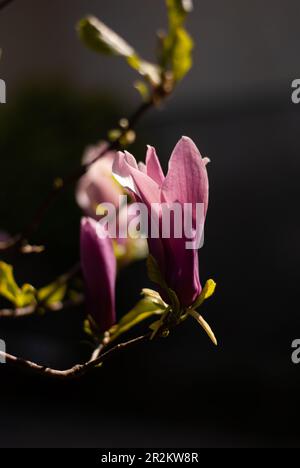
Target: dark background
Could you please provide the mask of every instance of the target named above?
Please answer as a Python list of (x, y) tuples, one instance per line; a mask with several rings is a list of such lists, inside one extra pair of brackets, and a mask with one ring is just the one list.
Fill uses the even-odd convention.
[[(117, 357), (100, 370), (76, 382), (55, 382), (0, 366), (0, 447), (265, 447), (300, 446), (299, 409), (300, 367), (291, 363), (291, 342), (300, 337), (298, 293), (299, 235), (299, 129), (300, 107), (291, 103), (291, 81), (299, 76), (300, 31), (299, 26), (300, 5), (298, 1), (194, 0), (195, 10), (189, 21), (189, 28), (197, 45), (193, 70), (162, 111), (152, 111), (139, 126), (139, 139), (132, 150), (141, 160), (146, 143), (155, 144), (165, 167), (172, 148), (181, 135), (192, 136), (203, 154), (210, 157), (211, 202), (207, 221), (205, 246), (200, 253), (201, 282), (214, 277), (218, 285), (215, 296), (205, 304), (204, 314), (220, 339), (216, 349), (192, 320), (175, 330), (168, 339), (140, 346)], [(163, 1), (79, 0), (16, 0), (0, 14), (0, 43), (4, 53), (0, 65), (0, 77), (6, 80), (8, 91), (7, 104), (0, 107), (0, 187), (0, 228), (15, 233), (22, 227), (55, 176), (66, 173), (79, 162), (85, 144), (98, 141), (119, 117), (129, 114), (139, 102), (131, 84), (135, 76), (122, 61), (99, 57), (86, 50), (75, 37), (74, 23), (85, 14), (91, 12), (122, 34), (148, 58), (153, 58), (153, 32), (165, 24)], [(88, 357), (90, 350), (82, 330), (83, 309), (15, 321), (1, 320), (1, 338), (6, 340), (8, 352), (55, 367), (64, 368)], [(73, 264), (78, 257), (78, 230), (80, 215), (71, 189), (51, 211), (33, 240), (47, 244), (47, 252), (37, 257), (24, 257), (16, 262), (17, 280), (41, 285)], [(135, 303), (140, 289), (148, 284), (144, 263), (138, 263), (122, 273), (118, 281), (118, 310), (120, 315)]]

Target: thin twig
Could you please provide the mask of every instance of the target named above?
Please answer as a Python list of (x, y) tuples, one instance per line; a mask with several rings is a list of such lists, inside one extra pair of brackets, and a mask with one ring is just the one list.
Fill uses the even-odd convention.
[(58, 184), (55, 184), (40, 205), (29, 222), (19, 235), (17, 235), (6, 243), (0, 243), (0, 252), (18, 248), (31, 237), (38, 227), (43, 219), (46, 213), (53, 203), (64, 190), (69, 186), (79, 180), (80, 177), (84, 175), (91, 166), (107, 153), (111, 151), (115, 151), (121, 148), (120, 142), (126, 133), (134, 128), (142, 116), (155, 104), (155, 100), (152, 97), (150, 100), (141, 104), (128, 121), (128, 125), (125, 129), (121, 129), (121, 133), (119, 137), (116, 141), (110, 143), (107, 147), (100, 150), (98, 155), (90, 162), (77, 168), (77, 169), (64, 178), (60, 180)]
[(0, 310), (0, 318), (19, 318), (28, 316), (33, 314), (36, 310), (36, 305), (32, 305), (27, 307), (22, 308), (10, 309), (4, 309)]
[(68, 283), (75, 276), (81, 271), (81, 266), (80, 262), (78, 262), (71, 268), (65, 273), (57, 278), (58, 279), (54, 281), (55, 287), (50, 291), (48, 295), (46, 295), (42, 301), (39, 301), (37, 305), (40, 307), (42, 307), (47, 304), (47, 303), (60, 287)]
[(101, 354), (105, 348), (110, 342), (110, 336), (109, 332), (106, 332), (102, 340), (98, 346), (99, 347), (96, 347), (92, 354), (90, 361), (90, 362), (96, 360)]
[(61, 370), (53, 369), (9, 354), (4, 352), (0, 351), (0, 359), (7, 364), (42, 375), (66, 380), (81, 377), (99, 366), (118, 353), (126, 349), (149, 339), (150, 335), (146, 334), (137, 338), (118, 344), (101, 355), (97, 358), (89, 361), (83, 364), (78, 364), (69, 369)]
[[(0, 310), (0, 318), (9, 318), (14, 319), (18, 318), (27, 317), (36, 313), (41, 306), (40, 304), (31, 305), (23, 308), (11, 309), (4, 309)], [(57, 312), (68, 309), (72, 307), (78, 306), (84, 302), (84, 296), (79, 294), (75, 301), (70, 299), (65, 301), (53, 303), (53, 304), (44, 305), (44, 310), (51, 312)]]

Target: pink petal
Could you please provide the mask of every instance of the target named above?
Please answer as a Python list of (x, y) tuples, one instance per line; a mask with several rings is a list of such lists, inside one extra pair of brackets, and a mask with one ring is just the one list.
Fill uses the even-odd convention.
[(146, 163), (147, 173), (149, 177), (150, 177), (160, 186), (162, 185), (165, 179), (156, 151), (154, 147), (148, 146), (148, 148), (146, 158)]
[(147, 168), (145, 164), (146, 163), (140, 162), (139, 161), (138, 166), (139, 170), (144, 173), (147, 174)]
[(96, 145), (91, 145), (86, 148), (83, 155), (82, 159), (82, 163), (85, 164), (90, 164), (96, 159), (99, 157), (99, 154), (104, 154), (101, 158), (106, 156), (110, 154), (114, 154), (115, 153), (111, 151), (105, 152), (106, 151), (108, 147), (108, 143), (103, 141)]
[(86, 287), (88, 314), (90, 314), (102, 332), (107, 330), (114, 324), (116, 319), (115, 308), (115, 292), (116, 270), (116, 261), (113, 249), (111, 238), (100, 238), (99, 231), (104, 228), (93, 219), (89, 218), (83, 218), (81, 222), (81, 233), (80, 237), (81, 257), (81, 264)]
[(133, 168), (136, 169), (138, 169), (138, 165), (135, 158), (132, 154), (127, 151), (124, 152), (126, 162)]
[[(109, 152), (94, 163), (80, 179), (77, 185), (75, 194), (77, 203), (86, 215), (97, 219), (96, 212), (96, 207), (100, 204), (106, 202), (111, 203), (117, 207), (119, 203), (119, 196), (123, 194), (123, 190), (116, 182), (113, 177), (112, 170), (112, 166), (115, 155), (113, 152)], [(91, 147), (86, 153), (84, 158), (87, 160), (94, 159), (99, 152), (99, 147)]]
[(166, 266), (164, 272), (166, 281), (170, 288), (176, 292), (182, 306), (190, 306), (200, 294), (202, 290), (199, 277), (198, 252), (196, 249), (186, 249), (186, 238), (178, 239), (172, 238), (170, 239), (163, 239)]
[(208, 204), (209, 182), (206, 167), (206, 161), (203, 160), (198, 149), (192, 140), (187, 137), (182, 137), (175, 147), (170, 160), (168, 173), (162, 187), (162, 195), (164, 200), (170, 203), (175, 202), (196, 204), (197, 203), (204, 203), (204, 210), (206, 215)]
[(150, 208), (151, 203), (160, 203), (160, 190), (158, 184), (146, 174), (140, 171), (134, 157), (128, 153), (121, 153), (119, 152), (113, 164), (113, 173), (116, 178), (124, 188), (127, 188), (135, 193), (140, 199), (143, 202)]

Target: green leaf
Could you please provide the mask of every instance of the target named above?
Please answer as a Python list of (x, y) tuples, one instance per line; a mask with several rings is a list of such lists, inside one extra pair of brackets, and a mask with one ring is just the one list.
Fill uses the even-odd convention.
[(25, 307), (35, 302), (35, 296), (36, 292), (34, 287), (28, 284), (24, 284), (21, 288), (16, 283), (13, 272), (13, 267), (5, 262), (0, 262), (0, 295), (1, 295), (11, 302), (18, 308)]
[(24, 284), (21, 288), (20, 292), (17, 297), (16, 306), (19, 307), (24, 307), (28, 305), (32, 304), (36, 302), (36, 291), (34, 287), (32, 285), (28, 284)]
[(172, 310), (172, 311), (176, 313), (176, 315), (181, 313), (181, 308), (179, 300), (176, 293), (172, 289), (168, 288), (167, 287), (167, 292), (171, 302)]
[(168, 288), (167, 287), (166, 283), (159, 268), (158, 264), (155, 258), (151, 255), (149, 255), (147, 259), (147, 270), (149, 279), (153, 282), (159, 285), (164, 289)]
[(175, 29), (182, 26), (186, 18), (186, 15), (193, 10), (193, 4), (192, 0), (166, 0), (170, 30)]
[(99, 337), (99, 335), (102, 335), (99, 331), (96, 323), (92, 316), (88, 315), (86, 319), (84, 320), (83, 325), (83, 329), (85, 333), (91, 336), (95, 337), (95, 336)]
[(86, 46), (96, 52), (108, 55), (113, 55), (127, 57), (134, 55), (135, 51), (126, 41), (94, 16), (89, 16), (82, 19), (78, 24), (77, 29), (81, 40)]
[(121, 37), (94, 16), (88, 16), (80, 21), (77, 26), (78, 33), (80, 38), (85, 45), (93, 51), (107, 55), (119, 56), (125, 58), (127, 62), (132, 68), (136, 70), (155, 87), (161, 83), (161, 69), (156, 65), (148, 62), (140, 58), (136, 51)]
[(167, 308), (168, 306), (163, 300), (158, 292), (148, 288), (144, 288), (143, 290), (142, 288), (142, 295), (151, 299), (153, 303), (155, 303), (163, 307), (163, 308)]
[(214, 280), (210, 279), (206, 282), (206, 283), (200, 295), (196, 300), (192, 306), (193, 309), (197, 309), (198, 308), (202, 305), (204, 301), (213, 295), (216, 287), (216, 284)]
[(188, 13), (192, 11), (193, 7), (192, 1), (188, 0), (166, 0), (167, 6), (169, 25), (169, 30), (167, 35), (162, 40), (162, 48), (161, 65), (164, 70), (167, 70), (169, 66), (173, 74), (173, 78), (175, 83), (183, 79), (192, 66), (192, 52), (194, 44), (192, 39), (184, 27), (184, 24)]
[(194, 45), (191, 37), (184, 28), (178, 28), (175, 35), (172, 54), (171, 59), (173, 73), (175, 81), (179, 81), (183, 79), (186, 74), (188, 73), (192, 66), (192, 53)]
[(154, 302), (152, 300), (150, 297), (145, 297), (140, 300), (132, 310), (128, 313), (115, 325), (109, 331), (111, 336), (110, 341), (112, 341), (119, 337), (122, 334), (126, 332), (136, 325), (154, 315), (160, 315), (164, 313), (165, 307)]
[(189, 315), (191, 315), (201, 326), (207, 334), (216, 347), (218, 345), (217, 340), (210, 326), (204, 319), (202, 316), (192, 309), (188, 311)]
[[(169, 314), (171, 309), (170, 307), (167, 307), (164, 311), (160, 319), (152, 323), (149, 328), (153, 331), (152, 332), (150, 339), (153, 340), (154, 338), (164, 325), (165, 321)], [(163, 331), (168, 333), (168, 330), (167, 328)]]
[(128, 57), (127, 60), (128, 64), (134, 69), (136, 70), (152, 84), (152, 85), (157, 86), (161, 83), (161, 71), (160, 67), (156, 65), (146, 61), (142, 59), (135, 53), (133, 55)]
[(83, 328), (84, 332), (88, 335), (93, 336), (93, 332), (91, 326), (90, 321), (89, 319), (85, 319), (83, 324)]
[(150, 97), (150, 93), (149, 88), (145, 82), (138, 80), (140, 81), (136, 81), (134, 84), (135, 89), (138, 91), (142, 98), (144, 102), (148, 101), (148, 100)]
[(15, 301), (15, 298), (18, 293), (19, 289), (15, 281), (13, 274), (13, 267), (3, 262), (0, 262), (0, 292), (2, 296), (3, 296), (10, 301), (13, 302)]
[(180, 312), (180, 304), (177, 296), (175, 292), (167, 286), (165, 279), (163, 277), (156, 260), (152, 255), (149, 255), (147, 259), (147, 266), (148, 276), (151, 281), (157, 284), (166, 291), (170, 300), (170, 304), (172, 307), (173, 312), (178, 313)]
[(38, 290), (37, 297), (39, 302), (41, 302), (46, 306), (61, 302), (64, 298), (66, 293), (67, 287), (66, 283), (62, 284), (60, 284), (56, 281)]

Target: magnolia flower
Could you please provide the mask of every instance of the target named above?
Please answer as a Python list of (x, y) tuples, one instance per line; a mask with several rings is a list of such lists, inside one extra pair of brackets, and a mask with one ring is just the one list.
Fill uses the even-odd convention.
[[(119, 202), (119, 196), (124, 194), (122, 187), (117, 183), (112, 174), (112, 166), (116, 153), (113, 151), (109, 151), (94, 163), (80, 179), (77, 186), (76, 193), (76, 199), (79, 206), (87, 217), (88, 216), (97, 219), (96, 212), (97, 206), (103, 202), (107, 202), (111, 203), (117, 207)], [(83, 163), (86, 164), (91, 162), (107, 147), (106, 143), (98, 144), (100, 145), (88, 147), (83, 157)]]
[[(193, 228), (196, 230), (195, 203), (203, 203), (205, 217), (208, 206), (209, 186), (206, 166), (208, 159), (202, 157), (196, 146), (190, 138), (183, 137), (176, 146), (170, 158), (168, 173), (165, 177), (154, 147), (148, 147), (146, 159), (146, 164), (138, 164), (133, 156), (127, 152), (119, 152), (113, 164), (113, 172), (118, 181), (135, 195), (137, 199), (146, 205), (149, 211), (156, 204), (159, 223), (161, 222), (161, 212), (159, 208), (163, 202), (170, 204), (176, 202), (181, 204), (190, 203), (192, 207), (192, 216)], [(165, 282), (169, 288), (175, 291), (182, 307), (185, 308), (191, 306), (201, 293), (202, 289), (199, 277), (198, 252), (196, 248), (186, 249), (186, 237), (177, 238), (171, 233), (170, 238), (164, 238), (160, 234), (159, 238), (148, 238), (148, 242), (150, 253), (155, 259)], [(166, 300), (166, 292), (162, 290), (162, 296)]]
[(101, 228), (95, 220), (91, 218), (83, 218), (81, 222), (80, 248), (81, 252), (81, 265), (85, 282), (88, 313), (96, 324), (99, 331), (102, 332), (107, 331), (116, 322), (115, 303), (116, 260), (114, 253), (111, 239), (102, 237), (99, 232)]
[[(97, 208), (106, 203), (112, 204), (116, 208), (117, 224), (118, 228), (122, 231), (126, 230), (128, 219), (126, 215), (127, 207), (120, 206), (121, 197), (125, 194), (124, 190), (114, 177), (112, 171), (112, 167), (116, 152), (112, 151), (108, 151), (101, 158), (91, 165), (87, 171), (81, 178), (78, 183), (76, 191), (76, 199), (79, 206), (86, 216), (95, 219), (99, 219), (99, 213), (97, 216)], [(114, 239), (113, 244), (115, 254), (118, 260), (118, 266), (124, 266), (132, 261), (142, 259), (146, 257), (148, 252), (146, 239), (141, 238), (137, 239), (133, 239), (129, 237), (122, 239), (112, 233), (111, 238)], [(83, 157), (83, 163), (86, 164), (92, 162), (103, 151), (107, 148), (107, 143), (102, 143), (97, 146), (92, 146), (87, 149)]]

